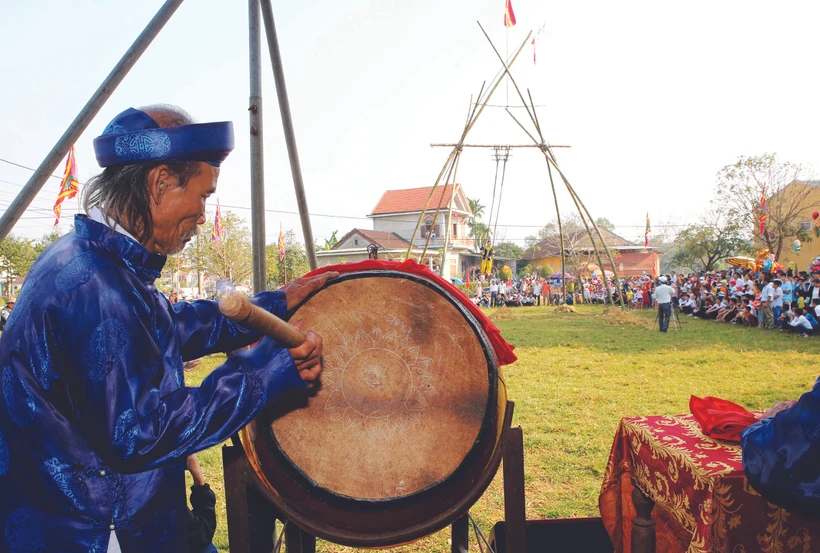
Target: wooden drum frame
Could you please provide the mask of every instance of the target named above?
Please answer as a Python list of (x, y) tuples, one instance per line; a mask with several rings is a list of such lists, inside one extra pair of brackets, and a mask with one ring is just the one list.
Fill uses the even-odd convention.
[(384, 547), (409, 542), (444, 528), (465, 513), (487, 488), (498, 468), (507, 397), (494, 349), (477, 319), (438, 282), (418, 275), (393, 270), (370, 270), (343, 274), (333, 279), (288, 313), (288, 318), (322, 334), (324, 345), (324, 369), (321, 386), (271, 402), (240, 434), (252, 482), (285, 518), (313, 535), (340, 544), (358, 547)]

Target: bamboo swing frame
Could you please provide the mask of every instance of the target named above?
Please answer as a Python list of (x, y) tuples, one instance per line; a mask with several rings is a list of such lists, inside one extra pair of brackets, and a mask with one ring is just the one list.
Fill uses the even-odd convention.
[[(563, 145), (551, 145), (545, 140), (536, 112), (536, 108), (529, 89), (527, 91), (529, 102), (525, 98), (510, 71), (511, 67), (531, 37), (531, 31), (509, 61), (503, 58), (483, 27), (478, 21), (479, 27), (503, 66), (503, 71), (493, 80), (493, 84), (485, 99), (481, 100), (484, 84), (479, 94), (479, 100), (473, 105), (471, 97), (471, 110), (459, 141), (454, 144), (431, 143), (431, 147), (453, 147), (429, 194), (410, 241), (406, 256), (410, 257), (418, 231), (425, 216), (434, 193), (446, 172), (445, 186), (451, 183), (455, 186), (455, 176), (460, 155), (465, 147), (499, 147), (495, 145), (464, 144), (464, 140), (487, 105), (490, 98), (506, 75), (510, 79), (537, 134), (537, 139), (512, 113), (507, 106), (505, 110), (532, 141), (532, 145), (509, 145), (504, 148), (535, 147), (542, 151), (547, 167), (549, 180), (557, 217), (561, 255), (562, 286), (566, 283), (564, 235), (557, 195), (552, 169), (556, 170), (571, 197), (591, 243), (601, 271), (608, 300), (611, 304), (616, 305), (606, 278), (605, 267), (601, 255), (602, 248), (610, 264), (616, 285), (620, 285), (620, 279), (614, 259), (595, 220), (559, 166), (552, 149), (570, 147)], [(444, 263), (449, 240), (452, 212), (452, 206), (455, 194), (451, 191), (440, 274), (444, 273)], [(435, 212), (434, 221), (438, 218), (444, 194)], [(429, 233), (421, 258), (426, 254), (430, 240)], [(620, 306), (624, 308), (623, 294), (618, 293)]]

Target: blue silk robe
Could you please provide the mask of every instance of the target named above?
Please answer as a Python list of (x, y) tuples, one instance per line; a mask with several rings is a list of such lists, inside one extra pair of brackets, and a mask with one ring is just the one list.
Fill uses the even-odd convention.
[(803, 395), (794, 406), (781, 412), (770, 418), (764, 419), (744, 430), (742, 434), (743, 465), (747, 478), (754, 489), (771, 502), (810, 519), (820, 519), (820, 379), (811, 391)]
[[(59, 239), (43, 253), (31, 269), (0, 341), (0, 504), (0, 552), (105, 552), (113, 529), (124, 553), (187, 552), (186, 505), (184, 471), (186, 455), (222, 442), (251, 420), (269, 399), (303, 384), (288, 351), (267, 338), (250, 350), (230, 358), (196, 388), (184, 387), (182, 362), (214, 352), (231, 351), (258, 340), (258, 334), (239, 327), (222, 317), (215, 302), (171, 303), (153, 286), (167, 258), (151, 253), (135, 241), (79, 214), (75, 220), (76, 232)], [(283, 292), (264, 292), (253, 298), (256, 305), (281, 316), (287, 308)]]

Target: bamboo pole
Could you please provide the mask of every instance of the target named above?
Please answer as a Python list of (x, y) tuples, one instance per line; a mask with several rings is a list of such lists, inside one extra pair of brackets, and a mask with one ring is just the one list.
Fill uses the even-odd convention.
[(273, 12), (270, 0), (261, 0), (262, 17), (265, 29), (275, 84), (283, 130), (285, 137), (296, 197), (305, 244), (305, 250), (309, 266), (314, 271), (318, 266), (312, 229), (300, 162), (297, 147), (293, 122), (286, 85), (283, 66)]
[[(460, 160), (460, 153), (456, 158), (455, 167), (453, 177), (453, 186), (449, 203), (447, 219), (445, 225), (445, 230), (443, 250), (442, 261), (440, 273), (440, 277), (444, 275), (444, 264), (449, 245), (452, 220), (453, 205), (455, 196), (455, 188), (457, 181), (458, 164)], [(467, 122), (469, 122), (471, 115), (475, 112), (475, 108), (473, 106), (473, 97), (471, 97), (467, 112)]]
[[(422, 260), (427, 252), (433, 235), (435, 232), (435, 225), (440, 212), (444, 195), (442, 194), (432, 220), (433, 230), (432, 232), (428, 233), (424, 248), (422, 254)], [(445, 189), (449, 183), (459, 156), (457, 152), (450, 165), (447, 176), (445, 179)], [(420, 220), (423, 220), (426, 212), (422, 212), (420, 216)]]
[(0, 218), (0, 240), (5, 239), (19, 219), (39, 192), (46, 181), (57, 168), (70, 149), (117, 88), (128, 73), (184, 0), (167, 0), (124, 54), (65, 131)]
[[(422, 216), (418, 220), (410, 241), (406, 254), (407, 259), (411, 256), (413, 245), (422, 221), (423, 214), (427, 211), (429, 204), (435, 190), (439, 184), (448, 166), (452, 161), (457, 152), (460, 152), (463, 143), (467, 135), (475, 124), (495, 91), (503, 78), (503, 71), (500, 78), (496, 80), (479, 108), (477, 104), (473, 111), (473, 115), (469, 123), (465, 126), (458, 144), (454, 147), (441, 170), (437, 179), (429, 194), (422, 211)], [(504, 62), (505, 68), (513, 64), (525, 47), (532, 33), (531, 31), (518, 48), (509, 63)]]

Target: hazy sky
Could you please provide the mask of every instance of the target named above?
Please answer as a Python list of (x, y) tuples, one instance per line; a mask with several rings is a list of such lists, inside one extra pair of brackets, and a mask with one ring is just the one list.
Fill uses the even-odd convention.
[[(537, 46), (537, 65), (529, 44), (512, 70), (521, 87), (531, 89), (548, 142), (573, 146), (556, 152), (560, 165), (594, 216), (608, 217), (622, 236), (636, 241), (642, 234), (647, 210), (654, 226), (693, 221), (713, 196), (716, 172), (740, 156), (775, 152), (783, 159), (820, 169), (820, 109), (817, 66), (820, 2), (649, 2), (512, 0), (518, 24), (507, 33), (503, 25), (503, 0), (273, 1), (314, 233), (319, 242), (338, 229), (340, 236), (355, 226), (373, 228), (366, 218), (384, 190), (432, 185), (449, 151), (430, 148), (430, 142), (456, 142), (462, 130), (471, 95), (495, 75), (500, 65), (475, 21), (479, 19), (502, 52), (521, 42), (529, 30), (545, 27)], [(161, 4), (158, 0), (135, 2), (100, 0), (0, 2), (0, 158), (35, 168)], [(250, 219), (249, 204), (247, 2), (187, 0), (79, 140), (76, 153), (82, 181), (98, 172), (91, 143), (113, 116), (125, 108), (163, 102), (181, 105), (199, 121), (233, 120), (238, 147), (223, 165), (217, 196), (224, 208)], [(544, 160), (536, 150), (516, 150), (509, 163), (501, 206), (499, 237), (520, 243), (555, 216)], [(265, 161), (268, 240), (274, 241), (280, 224), (301, 233), (270, 67), (264, 64)], [(490, 209), (495, 165), (488, 150), (470, 150), (463, 155), (458, 178), (470, 198), (479, 198)], [(466, 141), (474, 143), (523, 144), (529, 140), (501, 108), (487, 109)], [(50, 229), (59, 181), (51, 178), (13, 232), (37, 238)], [(6, 208), (32, 172), (0, 161), (0, 209)], [(78, 203), (66, 202), (62, 229), (66, 231)], [(508, 92), (502, 84), (491, 103), (505, 106)], [(559, 201), (569, 211), (571, 201), (564, 192)], [(510, 86), (509, 105), (520, 105)]]

